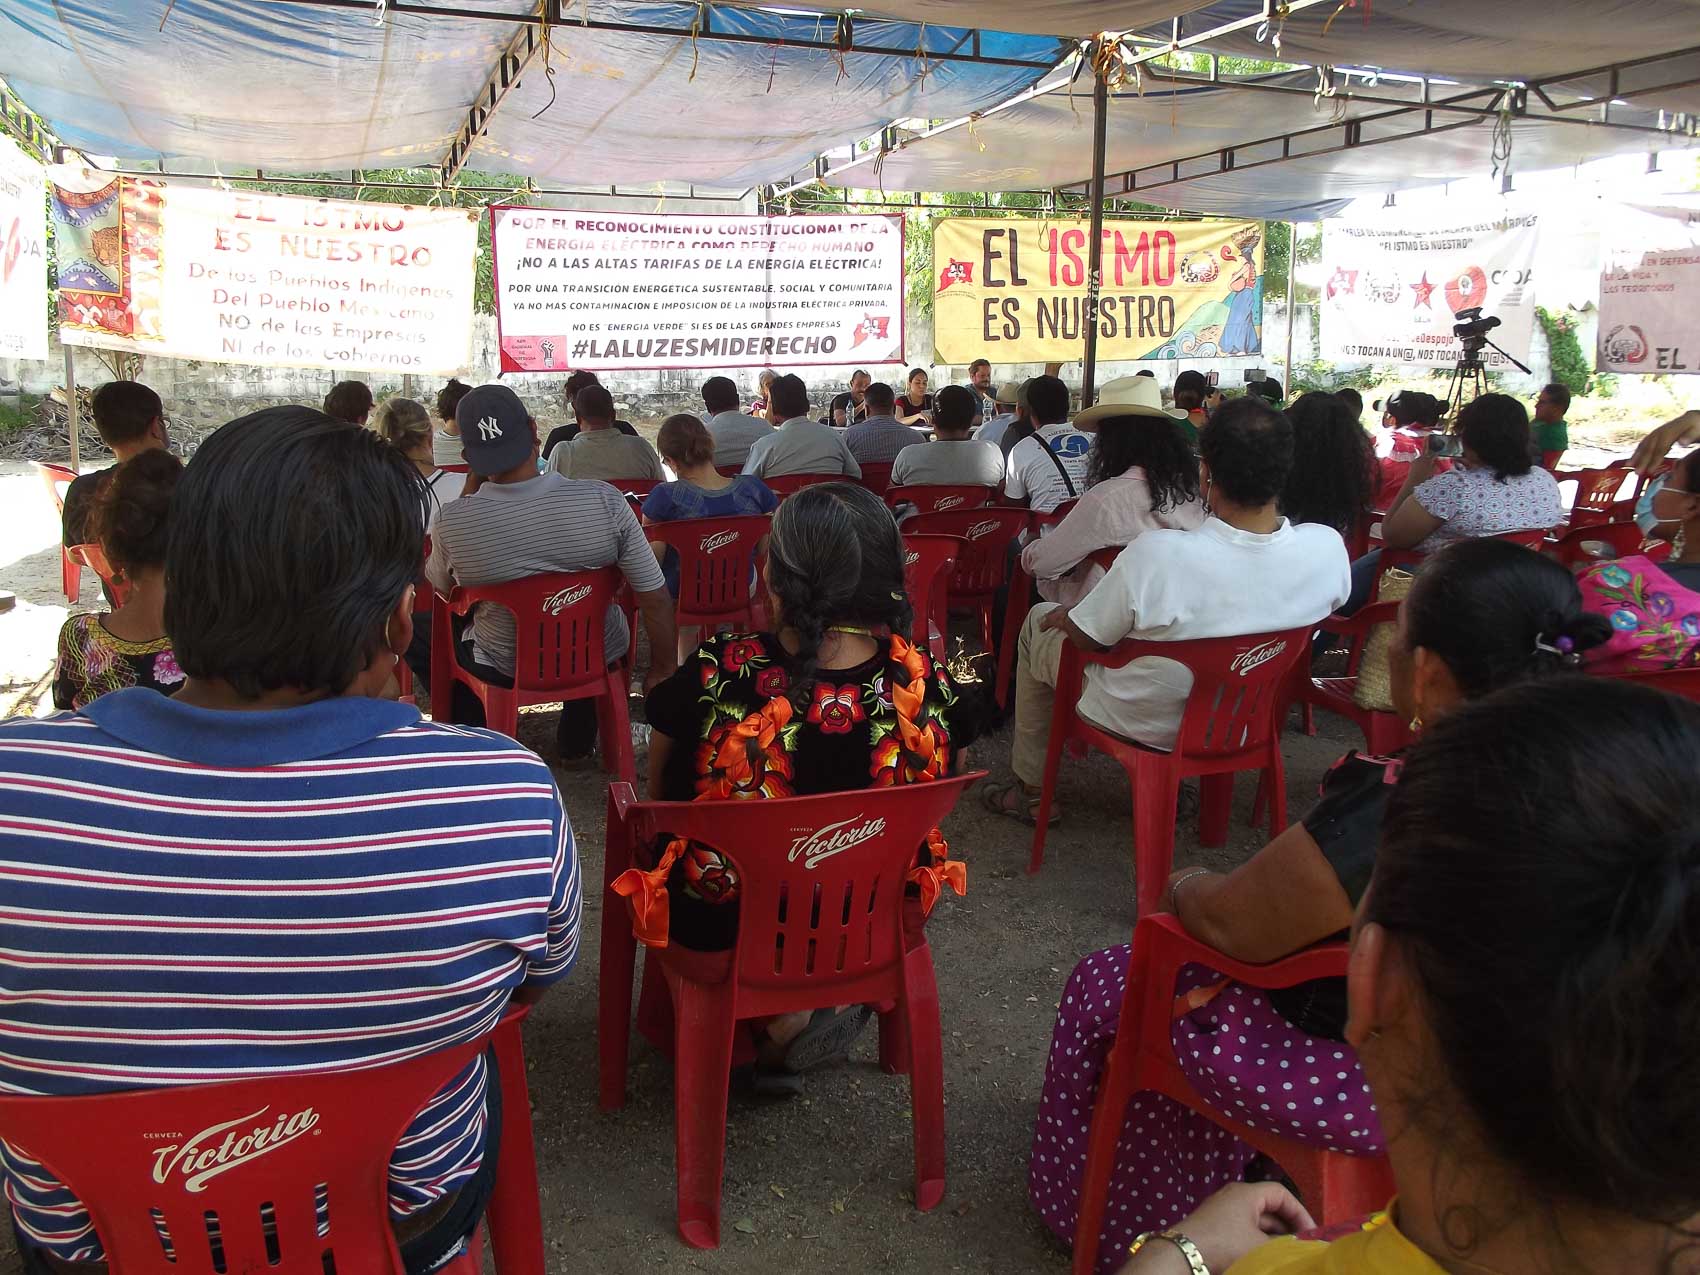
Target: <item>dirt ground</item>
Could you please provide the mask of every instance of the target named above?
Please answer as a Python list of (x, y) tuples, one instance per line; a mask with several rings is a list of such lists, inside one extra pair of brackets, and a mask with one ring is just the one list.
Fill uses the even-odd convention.
[[(1028, 1150), (1056, 1005), (1070, 968), (1085, 954), (1128, 939), (1133, 920), (1129, 784), (1114, 763), (1096, 756), (1064, 765), (1058, 798), (1064, 822), (1050, 834), (1043, 872), (1026, 874), (1030, 830), (982, 811), (972, 791), (943, 827), (955, 853), (969, 864), (969, 895), (945, 897), (928, 927), (942, 999), (949, 1158), (947, 1195), (931, 1214), (914, 1211), (907, 1083), (878, 1070), (872, 1031), (859, 1041), (849, 1064), (810, 1074), (804, 1097), (774, 1102), (734, 1096), (727, 1131), (723, 1245), (717, 1253), (688, 1250), (674, 1232), (671, 1066), (640, 1040), (634, 1046), (627, 1108), (605, 1115), (596, 1106), (596, 990), (605, 782), (598, 772), (556, 770), (578, 838), (587, 895), (579, 964), (532, 1016), (526, 1035), (550, 1269), (557, 1272), (719, 1271), (724, 1275), (837, 1270), (902, 1273), (1063, 1271), (1068, 1259), (1031, 1212), (1025, 1190)], [(17, 593), (18, 605), (0, 618), (0, 713), (40, 711), (56, 633), (67, 611), (58, 591), (57, 524), (38, 481), (25, 465), (0, 467), (0, 588)], [(1362, 740), (1348, 723), (1320, 715), (1317, 738), (1290, 731), (1285, 740), (1291, 818), (1306, 810), (1328, 765)], [(1246, 826), (1254, 782), (1240, 778), (1228, 846), (1202, 851), (1190, 825), (1178, 831), (1175, 864), (1231, 868), (1261, 846), (1265, 834)], [(1001, 775), (1008, 766), (1008, 729), (975, 746), (971, 764)], [(524, 717), (522, 741), (552, 757), (553, 711)], [(0, 1239), (0, 1275), (14, 1275), (17, 1263), (8, 1238)], [(85, 579), (83, 604), (98, 603), (98, 590)]]

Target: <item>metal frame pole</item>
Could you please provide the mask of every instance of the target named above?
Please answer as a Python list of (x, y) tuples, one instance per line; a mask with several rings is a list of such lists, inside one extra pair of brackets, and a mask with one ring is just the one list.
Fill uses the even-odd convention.
[(74, 364), (74, 347), (69, 344), (62, 344), (70, 444), (70, 468), (80, 474), (80, 415)]
[(1286, 336), (1283, 369), (1286, 390), (1289, 395), (1294, 391), (1294, 381), (1292, 371), (1292, 359), (1295, 311), (1295, 279), (1297, 259), (1297, 234), (1296, 223), (1289, 221), (1289, 250), (1288, 275), (1286, 289)]
[(1085, 341), (1081, 396), (1082, 409), (1092, 405), (1096, 384), (1099, 326), (1099, 305), (1102, 286), (1103, 214), (1107, 132), (1108, 90), (1104, 72), (1098, 66), (1100, 45), (1094, 44), (1092, 51), (1094, 86), (1093, 172), (1091, 186), (1091, 220), (1090, 225), (1088, 287), (1083, 325)]

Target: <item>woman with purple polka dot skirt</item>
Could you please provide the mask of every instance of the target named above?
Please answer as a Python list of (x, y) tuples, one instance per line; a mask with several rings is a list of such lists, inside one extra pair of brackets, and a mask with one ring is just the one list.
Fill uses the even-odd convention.
[[(1327, 979), (1269, 992), (1223, 979), (1202, 964), (1186, 965), (1172, 994), (1179, 997), (1197, 988), (1221, 988), (1173, 1022), (1172, 1041), (1179, 1066), (1206, 1104), (1252, 1127), (1313, 1146), (1372, 1156), (1385, 1150), (1373, 1102), (1355, 1053), (1345, 1042), (1345, 980)], [(1584, 650), (1604, 639), (1568, 571), (1551, 560), (1506, 542), (1472, 539), (1430, 556), (1400, 611), (1388, 661), (1394, 704), (1416, 727), (1501, 686), (1568, 669)], [(1166, 904), (1190, 935), (1238, 962), (1264, 964), (1345, 933), (1370, 882), (1384, 812), (1401, 768), (1399, 759), (1353, 754), (1342, 759), (1325, 778), (1317, 807), (1230, 874), (1183, 868), (1170, 879)], [(1066, 1244), (1073, 1241), (1094, 1102), (1121, 1015), (1130, 948), (1125, 944), (1089, 955), (1072, 972), (1059, 1007), (1032, 1148), (1028, 1191), (1043, 1220)], [(1111, 1181), (1097, 1269), (1116, 1271), (1136, 1235), (1173, 1225), (1219, 1187), (1242, 1177), (1255, 1151), (1208, 1119), (1160, 1095), (1146, 1092), (1130, 1101)]]

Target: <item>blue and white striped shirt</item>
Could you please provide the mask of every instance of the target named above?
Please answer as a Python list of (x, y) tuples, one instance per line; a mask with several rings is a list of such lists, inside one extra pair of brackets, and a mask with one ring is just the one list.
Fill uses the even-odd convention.
[[(572, 832), (548, 768), (531, 752), (496, 732), (425, 723), (410, 705), (343, 697), (288, 710), (220, 713), (136, 689), (108, 694), (80, 713), (0, 724), (0, 1093), (67, 1094), (372, 1066), (416, 1056), (490, 1031), (517, 986), (558, 980), (576, 959), (582, 895)], [(404, 1217), (451, 1193), (478, 1169), (483, 1154), (485, 1066), (480, 1058), (423, 1110), (391, 1159), (391, 1210)], [(14, 1148), (0, 1146), (6, 1189), (24, 1238), (67, 1260), (99, 1260), (100, 1246), (78, 1201)]]

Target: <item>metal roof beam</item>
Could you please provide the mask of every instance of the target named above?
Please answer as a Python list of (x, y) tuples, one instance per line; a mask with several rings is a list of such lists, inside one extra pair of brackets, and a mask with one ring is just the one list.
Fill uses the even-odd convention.
[[(841, 54), (851, 54), (933, 62), (1001, 66), (1047, 72), (1055, 66), (1055, 59), (988, 55), (980, 50), (979, 30), (971, 29), (955, 48), (937, 50), (882, 46), (858, 41), (855, 34), (857, 26), (876, 29), (899, 24), (884, 20), (824, 11), (816, 16), (833, 24), (833, 38), (812, 39), (783, 38), (730, 30), (716, 24), (717, 5), (700, 5), (694, 25), (682, 27), (570, 15), (571, 0), (541, 0), (539, 11), (529, 16), (413, 3), (408, 0), (387, 0), (385, 12), (427, 18), (449, 18), (523, 23), (533, 28), (548, 24), (580, 30), (655, 36)], [(260, 3), (281, 4), (298, 7), (354, 10), (372, 14), (373, 0), (256, 0)], [(1294, 7), (1305, 7), (1325, 0), (1292, 0)]]
[[(522, 74), (548, 42), (550, 29), (546, 22), (539, 26), (528, 20), (515, 32), (468, 111), (467, 116), (438, 166), (440, 185), (445, 188), (451, 186), (470, 159), (474, 145), (486, 133), (497, 110), (519, 83)], [(538, 0), (532, 16), (540, 20), (545, 19), (554, 0)]]

